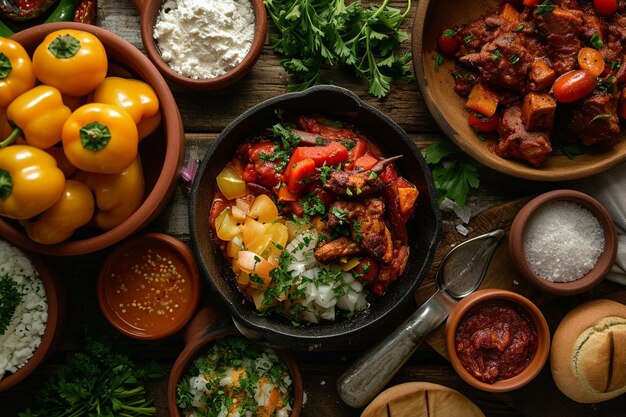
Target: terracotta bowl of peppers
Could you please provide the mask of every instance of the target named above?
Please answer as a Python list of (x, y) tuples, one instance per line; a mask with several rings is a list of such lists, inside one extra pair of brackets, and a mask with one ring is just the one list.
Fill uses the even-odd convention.
[[(405, 131), (385, 115), (362, 101), (350, 91), (336, 86), (325, 85), (310, 88), (303, 92), (283, 94), (258, 104), (235, 119), (221, 134), (216, 145), (204, 157), (194, 180), (189, 208), (190, 234), (200, 269), (213, 292), (231, 313), (238, 329), (248, 338), (278, 348), (330, 350), (350, 346), (363, 347), (396, 326), (414, 309), (413, 294), (428, 272), (441, 235), (442, 224), (431, 175), (422, 155)], [(415, 205), (415, 215), (407, 225), (410, 256), (403, 273), (388, 289), (384, 295), (371, 303), (367, 310), (350, 318), (311, 325), (294, 325), (292, 321), (279, 313), (259, 314), (252, 303), (244, 302), (244, 297), (239, 291), (229, 262), (217, 246), (211, 230), (210, 210), (216, 189), (216, 178), (234, 155), (240, 144), (260, 131), (282, 120), (288, 120), (300, 114), (313, 114), (322, 115), (330, 120), (341, 120), (360, 128), (385, 156), (403, 155), (396, 161), (398, 172), (418, 188), (420, 194)]]
[[(10, 40), (22, 45), (28, 55), (32, 57), (38, 80), (43, 83), (0, 105), (7, 108), (0, 122), (0, 136), (7, 137), (7, 129), (17, 126), (23, 131), (26, 145), (0, 146), (5, 165), (0, 171), (13, 176), (12, 187), (1, 195), (0, 208), (15, 213), (0, 218), (0, 236), (18, 246), (37, 253), (66, 256), (91, 253), (108, 247), (140, 230), (156, 217), (166, 205), (176, 186), (184, 158), (184, 135), (181, 117), (169, 87), (154, 65), (135, 47), (120, 37), (101, 28), (81, 23), (58, 22), (29, 28), (14, 35)], [(47, 62), (41, 57), (39, 69), (35, 62), (37, 55), (51, 49), (37, 47), (47, 43), (50, 34), (56, 35), (57, 31), (71, 34), (80, 40), (80, 52), (72, 58), (77, 59), (91, 47), (94, 37), (102, 44), (103, 51), (94, 50), (81, 65), (82, 74), (76, 73), (71, 82), (57, 83), (58, 71), (72, 71), (72, 59)], [(74, 199), (67, 198), (63, 208), (55, 204), (56, 215), (49, 213), (52, 209), (37, 214), (33, 206), (49, 204), (43, 200), (56, 198), (48, 192), (64, 182), (65, 186), (62, 196), (73, 195)], [(67, 121), (61, 126), (74, 134), (63, 133), (63, 147), (46, 142), (46, 129), (54, 124), (57, 117)], [(24, 176), (24, 163), (32, 164), (44, 187), (30, 187)], [(16, 84), (23, 83), (33, 74), (20, 74), (21, 67), (15, 58), (12, 71)], [(131, 98), (123, 111), (106, 101), (121, 94)], [(106, 118), (104, 130), (99, 123), (91, 123), (96, 114)], [(112, 182), (111, 175), (123, 176), (125, 181)], [(152, 107), (149, 117), (146, 102)], [(0, 90), (0, 101), (6, 98)], [(57, 85), (57, 91), (47, 85)], [(121, 174), (121, 166), (127, 166)], [(74, 47), (71, 41), (68, 50)]]

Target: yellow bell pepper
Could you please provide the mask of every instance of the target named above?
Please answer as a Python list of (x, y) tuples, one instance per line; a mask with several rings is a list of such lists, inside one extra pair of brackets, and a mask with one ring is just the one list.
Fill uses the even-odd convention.
[(92, 218), (94, 211), (94, 199), (91, 190), (81, 182), (73, 180), (66, 180), (64, 189), (60, 197), (54, 205), (45, 211), (33, 221), (23, 221), (28, 236), (33, 240), (42, 244), (55, 244), (64, 241), (71, 237), (75, 230), (89, 223)]
[(34, 87), (36, 82), (35, 74), (31, 60), (28, 54), (20, 44), (10, 39), (0, 37), (0, 107), (6, 107), (12, 102), (14, 98)]
[(14, 126), (14, 131), (7, 139), (0, 143), (0, 147), (8, 146), (19, 136), (23, 134), (27, 144), (42, 149), (46, 149), (60, 142), (63, 125), (72, 113), (68, 106), (64, 105), (61, 94), (56, 88), (44, 85), (39, 85), (15, 98), (7, 109), (6, 113), (10, 124)]
[(119, 225), (134, 213), (142, 203), (144, 192), (144, 176), (140, 159), (138, 156), (131, 166), (120, 174), (97, 174), (81, 171), (77, 172), (73, 178), (86, 184), (95, 195), (96, 203), (96, 211), (93, 220), (94, 225), (103, 230), (109, 230)]
[(34, 70), (37, 78), (44, 84), (53, 86), (63, 93), (73, 96), (83, 96), (95, 89), (106, 77), (108, 62), (105, 48), (96, 36), (85, 31), (64, 29), (50, 33), (36, 49), (32, 58)]
[(25, 145), (15, 145), (0, 149), (0, 215), (20, 220), (27, 219), (37, 215), (51, 207), (60, 197), (64, 187), (65, 179), (62, 171), (58, 168), (54, 158), (41, 149)]
[(93, 103), (82, 106), (72, 113), (63, 126), (62, 135), (63, 149), (69, 161), (76, 167), (81, 170), (95, 173), (112, 174), (120, 173), (129, 167), (136, 158), (138, 150), (138, 133), (136, 125), (130, 115), (118, 107), (113, 105), (100, 103)]
[(77, 170), (69, 161), (66, 156), (61, 146), (54, 146), (43, 150), (52, 156), (56, 160), (58, 168), (63, 172), (66, 178), (71, 177)]
[(158, 126), (160, 122), (159, 100), (155, 92), (150, 85), (140, 80), (115, 77), (107, 77), (96, 89), (93, 94), (92, 101), (98, 103), (104, 103), (116, 105), (122, 108), (128, 112), (138, 126), (140, 140), (154, 131)]

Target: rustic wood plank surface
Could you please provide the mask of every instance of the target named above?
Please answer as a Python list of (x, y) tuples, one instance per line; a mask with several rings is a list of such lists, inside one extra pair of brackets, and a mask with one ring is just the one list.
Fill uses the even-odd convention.
[[(235, 86), (218, 92), (204, 93), (189, 92), (171, 85), (183, 118), (187, 139), (187, 158), (201, 158), (222, 129), (241, 113), (259, 102), (285, 92), (288, 77), (279, 64), (279, 59), (266, 44), (262, 56), (250, 74)], [(69, 294), (68, 301), (68, 319), (63, 340), (44, 364), (30, 377), (16, 388), (0, 394), (0, 417), (16, 416), (17, 412), (32, 404), (33, 394), (52, 373), (65, 357), (80, 345), (80, 329), (86, 324), (107, 325), (98, 310), (95, 293), (95, 280), (99, 266), (107, 251), (96, 254), (68, 259), (49, 258), (50, 262), (64, 275)], [(488, 417), (515, 417), (544, 415), (540, 413), (525, 414), (522, 402), (531, 401), (545, 404), (546, 410), (550, 408), (550, 398), (530, 398), (526, 400), (497, 396), (471, 388), (457, 376), (445, 358), (425, 344), (409, 360), (389, 385), (412, 381), (424, 381), (442, 384), (459, 391), (476, 403)], [(386, 113), (408, 132), (420, 149), (443, 136), (425, 107), (415, 83), (405, 80), (399, 80), (393, 84), (391, 93), (385, 100), (377, 100), (367, 95), (367, 85), (341, 70), (328, 70), (325, 75), (336, 84), (349, 88), (366, 101)], [(301, 370), (308, 399), (303, 410), (303, 417), (359, 416), (361, 411), (352, 409), (343, 404), (336, 393), (335, 386), (336, 379), (363, 351), (345, 352), (296, 352), (295, 356)], [(508, 177), (480, 166), (481, 185), (469, 201), (478, 210), (517, 198), (536, 194), (554, 185), (532, 183)], [(139, 16), (130, 0), (100, 0), (97, 25), (116, 33), (143, 50), (139, 33)], [(188, 190), (181, 184), (170, 204), (149, 229), (168, 233), (185, 241), (189, 240), (187, 217)], [(184, 345), (178, 335), (167, 340), (153, 343), (128, 342), (129, 353), (144, 360), (155, 360), (167, 372)], [(154, 398), (158, 417), (168, 416), (165, 379), (149, 386), (149, 393)], [(571, 417), (584, 416), (613, 416), (624, 415), (625, 401), (612, 409), (590, 407), (582, 414), (569, 413)], [(446, 214), (446, 233), (455, 235), (446, 241), (462, 239), (453, 228), (457, 221), (455, 216)], [(414, 3), (404, 26), (409, 33), (413, 19)], [(405, 1), (390, 1), (391, 5), (401, 8), (407, 6)], [(433, 270), (424, 286), (432, 285)]]

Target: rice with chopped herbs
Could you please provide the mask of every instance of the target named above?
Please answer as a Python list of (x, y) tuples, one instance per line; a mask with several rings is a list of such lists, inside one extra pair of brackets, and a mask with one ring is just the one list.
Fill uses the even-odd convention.
[(212, 344), (206, 352), (195, 360), (190, 369), (177, 385), (177, 403), (186, 417), (288, 417), (291, 413), (293, 401), (292, 388), (293, 382), (288, 372), (288, 368), (276, 354), (270, 350), (265, 350), (241, 337), (222, 337)]
[(0, 379), (8, 372), (13, 373), (26, 364), (40, 344), (46, 326), (48, 315), (48, 308), (44, 286), (36, 270), (28, 258), (14, 246), (0, 239)]

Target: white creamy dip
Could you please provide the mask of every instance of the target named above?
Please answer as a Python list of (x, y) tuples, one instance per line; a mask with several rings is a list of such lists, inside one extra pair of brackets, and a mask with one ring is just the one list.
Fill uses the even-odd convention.
[(162, 6), (153, 31), (153, 36), (156, 41), (163, 60), (175, 71), (186, 77), (197, 79), (207, 79), (216, 77), (225, 73), (240, 63), (251, 48), (255, 30), (255, 20), (253, 8), (249, 0), (168, 0)]

